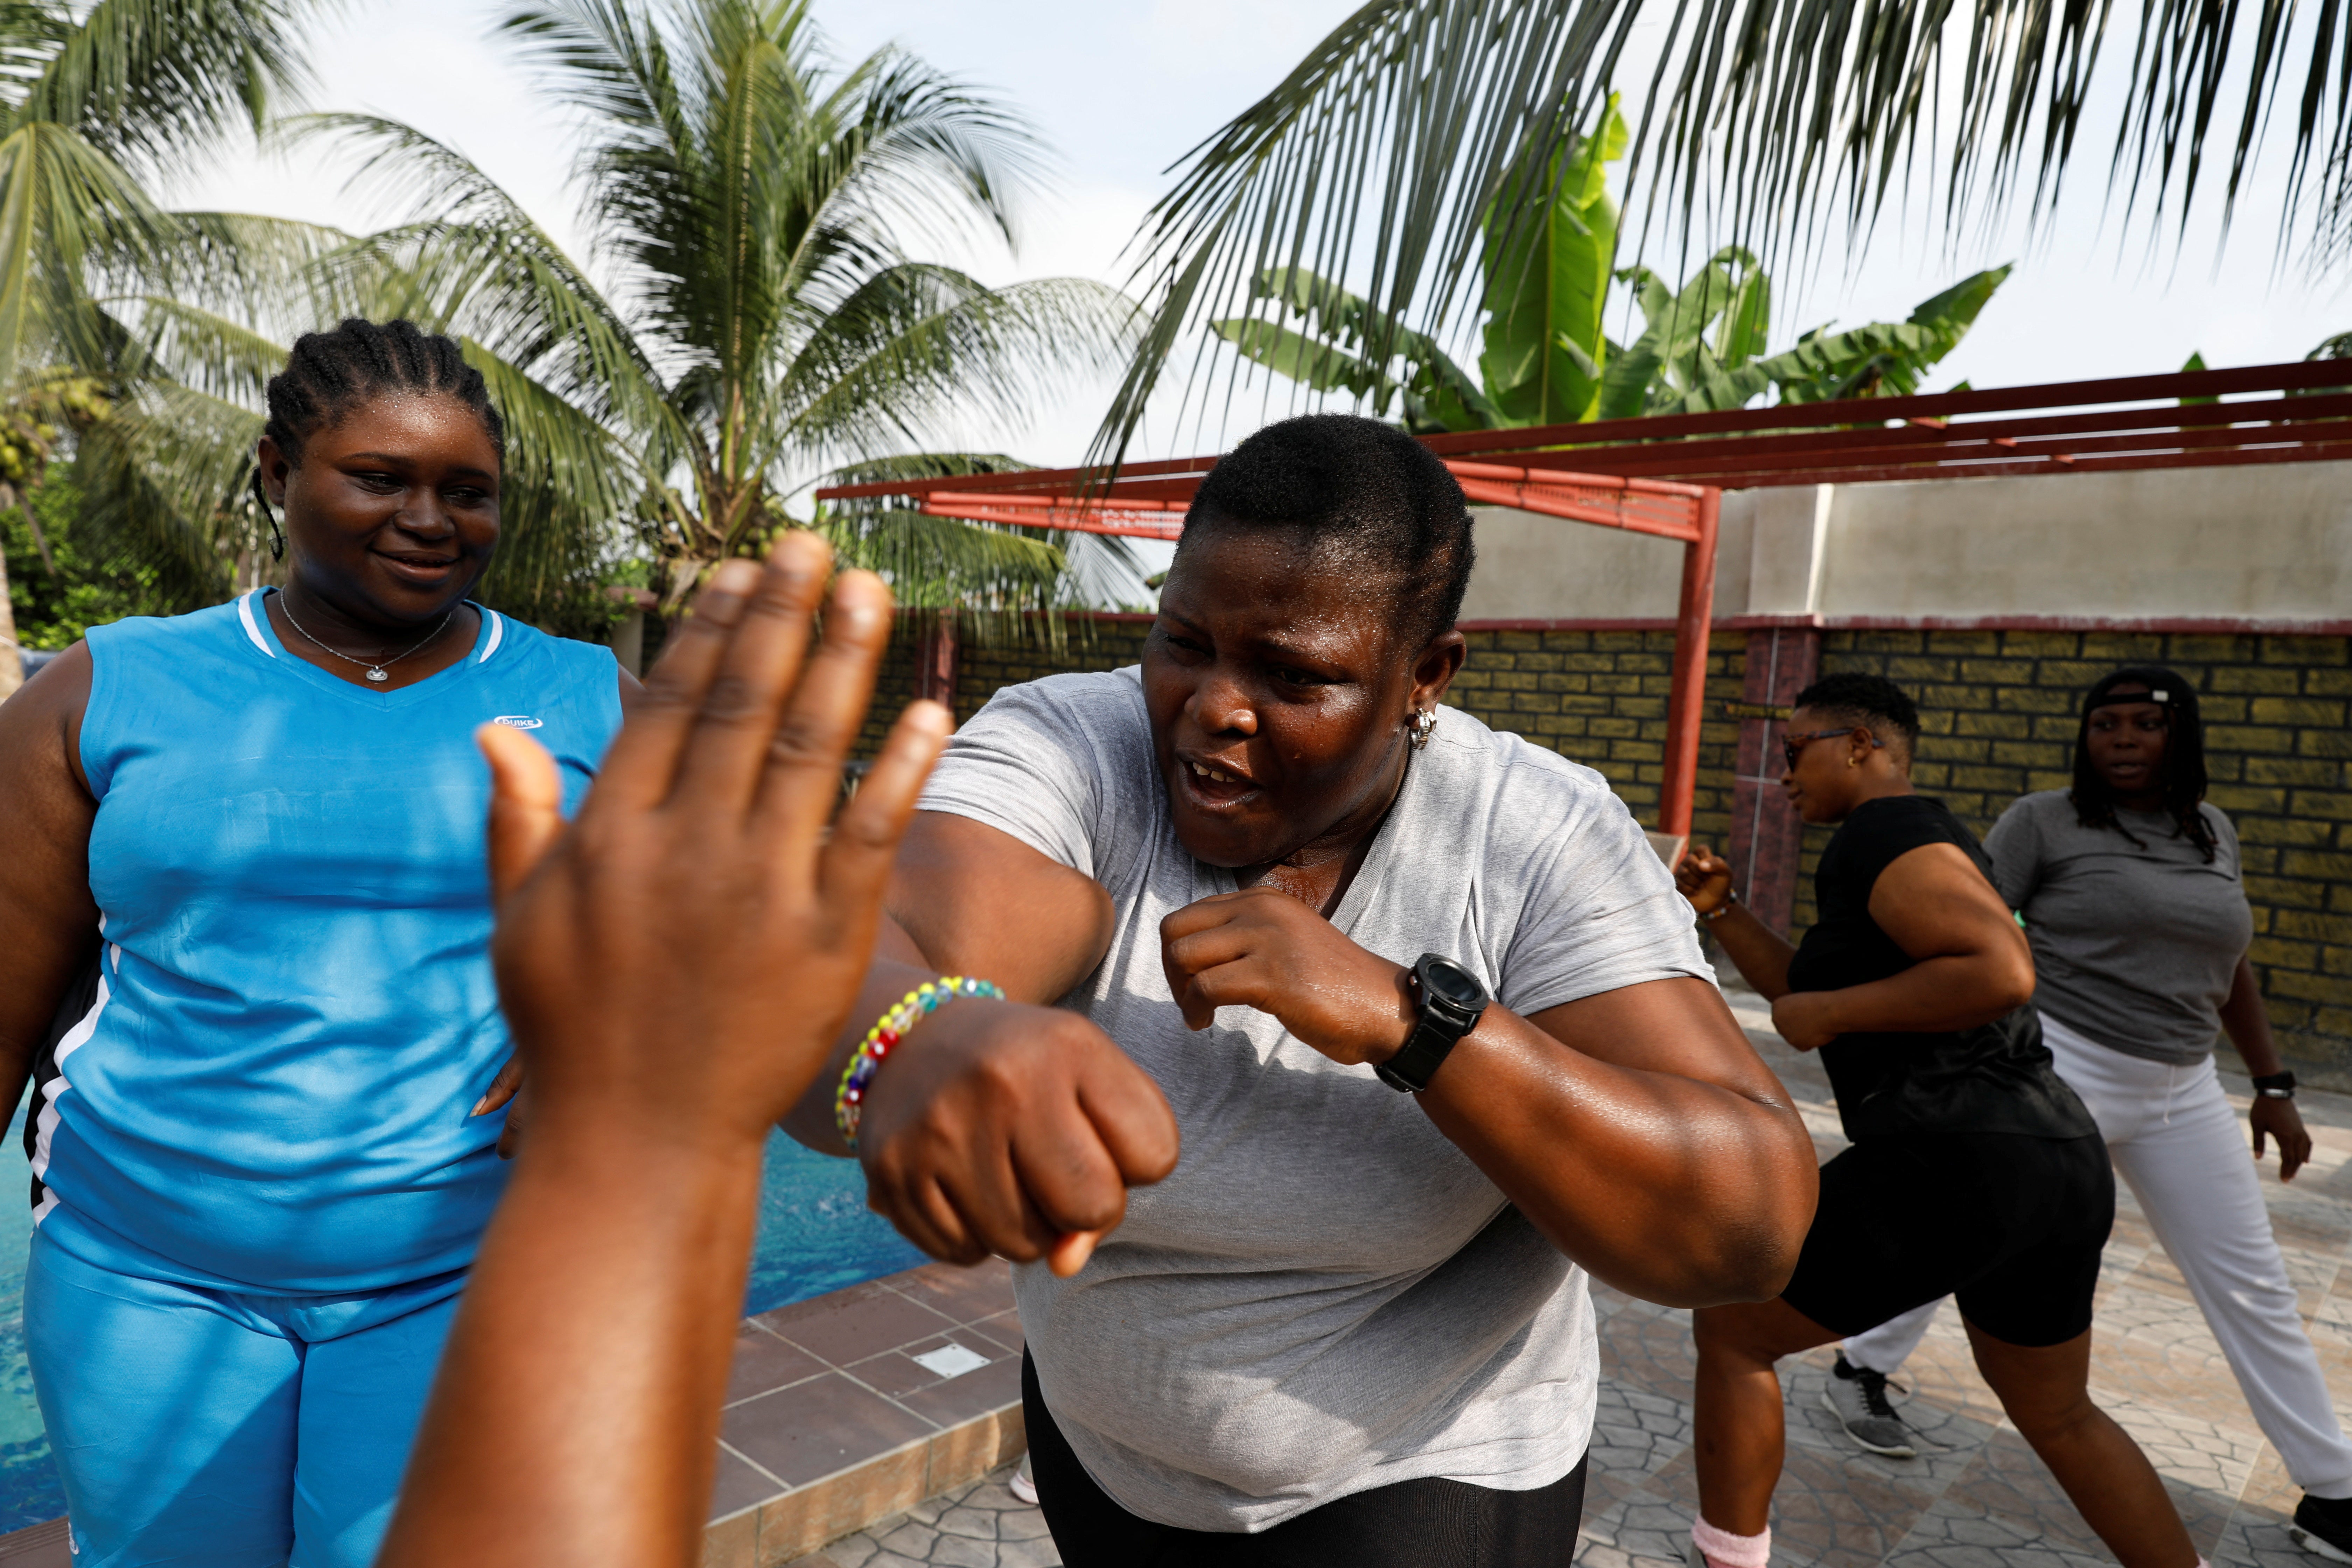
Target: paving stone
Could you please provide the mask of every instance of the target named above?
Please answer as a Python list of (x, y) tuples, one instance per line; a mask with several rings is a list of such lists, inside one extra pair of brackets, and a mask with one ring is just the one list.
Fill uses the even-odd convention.
[[(1829, 1347), (1783, 1363), (1789, 1458), (1775, 1500), (1774, 1568), (2111, 1568), (2112, 1561), (2005, 1416), (1978, 1373), (1957, 1310), (1947, 1301), (1897, 1380), (1896, 1405), (1921, 1442), (1919, 1458), (1899, 1461), (1857, 1451), (1820, 1401), (1835, 1352)], [(2299, 1492), (2255, 1425), (2202, 1318), (2126, 1190), (2105, 1256), (2093, 1342), (2093, 1395), (2143, 1446), (2213, 1568), (2321, 1568), (2286, 1532)], [(1693, 1364), (1688, 1315), (1595, 1287), (1602, 1370), (1578, 1568), (1683, 1568), (1696, 1495), (1689, 1397)], [(2309, 1171), (2284, 1187), (2268, 1166), (2262, 1187), (2322, 1361), (2340, 1395), (2352, 1387), (2352, 1097), (2306, 1091), (2302, 1109), (2319, 1147)], [(1011, 1466), (801, 1560), (805, 1568), (1056, 1568), (1060, 1562), (1039, 1512), (1011, 1496)], [(1826, 1155), (1842, 1145), (1817, 1062), (1795, 1056), (1769, 1033), (1769, 1010), (1735, 993), (1733, 1006), (1792, 1092)], [(2243, 1111), (2248, 1085), (2225, 1078)]]

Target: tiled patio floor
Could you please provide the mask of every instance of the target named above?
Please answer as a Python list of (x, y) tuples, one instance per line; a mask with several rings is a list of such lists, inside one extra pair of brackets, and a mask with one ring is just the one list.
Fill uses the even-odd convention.
[[(2110, 1561), (2007, 1423), (1971, 1365), (1958, 1321), (1948, 1307), (1907, 1370), (1914, 1390), (1904, 1415), (1940, 1448), (1903, 1462), (1854, 1450), (1818, 1404), (1831, 1352), (1788, 1365), (1790, 1459), (1775, 1501), (1776, 1563), (1832, 1568), (2063, 1568)], [(2211, 1336), (2126, 1192), (2106, 1259), (2095, 1339), (2095, 1392), (2148, 1450), (2215, 1568), (2315, 1568), (2283, 1528), (2298, 1495), (2254, 1425)], [(1688, 1315), (1601, 1291), (1603, 1387), (1579, 1568), (1678, 1568), (1696, 1496), (1690, 1452)], [(2352, 1097), (2306, 1092), (2303, 1110), (2319, 1147), (2312, 1165), (2288, 1187), (2266, 1166), (2263, 1191), (2342, 1414), (2352, 1415), (2352, 1279), (2341, 1275), (2352, 1233)], [(1011, 1498), (1001, 1471), (803, 1560), (809, 1568), (903, 1568), (915, 1563), (1014, 1568), (1059, 1563), (1036, 1513)], [(1841, 1145), (1833, 1107), (1818, 1065), (1759, 1032), (1759, 1043), (1801, 1101), (1824, 1157)], [(1742, 1014), (1753, 1031), (1766, 1022), (1749, 1000)], [(2231, 1081), (2242, 1109), (2247, 1085)]]

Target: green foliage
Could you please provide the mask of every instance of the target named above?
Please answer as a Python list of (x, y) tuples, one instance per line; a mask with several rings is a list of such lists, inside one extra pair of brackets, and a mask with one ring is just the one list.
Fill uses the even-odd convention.
[(1749, 252), (1728, 247), (1711, 259), (1679, 294), (1671, 294), (1645, 268), (1627, 269), (1647, 322), (1643, 335), (1618, 362), (1629, 374), (1604, 392), (1605, 416), (1701, 412), (1742, 406), (1770, 391), (1782, 405), (1916, 394), (1926, 374), (1957, 346), (2012, 268), (2006, 266), (1979, 272), (1918, 304), (1905, 321), (1872, 323), (1841, 331), (1817, 327), (1779, 354), (1763, 354), (1769, 313), (1769, 282)]
[(1619, 275), (1632, 287), (1645, 323), (1643, 333), (1611, 359), (1601, 382), (1599, 417), (1620, 418), (1652, 413), (1741, 407), (1771, 385), (1754, 363), (1764, 349), (1770, 311), (1770, 282), (1751, 253), (1733, 246), (1714, 255), (1677, 292), (1646, 267), (1631, 267)]
[[(1920, 303), (1905, 321), (1872, 323), (1841, 331), (1818, 327), (1779, 353), (1767, 353), (1772, 310), (1772, 282), (1753, 253), (1736, 245), (1717, 252), (1677, 289), (1645, 266), (1612, 271), (1618, 212), (1606, 189), (1606, 166), (1622, 155), (1627, 133), (1612, 96), (1595, 131), (1544, 163), (1538, 175), (1557, 195), (1536, 217), (1513, 220), (1504, 199), (1490, 205), (1485, 252), (1483, 384), (1469, 378), (1433, 340), (1408, 329), (1362, 298), (1298, 268), (1261, 276), (1252, 298), (1272, 301), (1304, 331), (1256, 317), (1219, 320), (1212, 328), (1248, 359), (1321, 391), (1352, 394), (1383, 417), (1401, 402), (1406, 427), (1417, 433), (1568, 423), (1744, 407), (1769, 395), (1783, 404), (1910, 394), (1962, 338), (2011, 268), (1986, 269)], [(1645, 321), (1642, 334), (1622, 348), (1605, 337), (1601, 317), (1612, 278), (1628, 285)]]
[[(1406, 330), (1354, 293), (1310, 273), (1296, 268), (1260, 276), (1253, 298), (1274, 301), (1285, 313), (1304, 321), (1306, 333), (1260, 318), (1235, 318), (1211, 323), (1213, 331), (1255, 362), (1320, 391), (1344, 391), (1368, 402), (1381, 417), (1401, 402), (1407, 427), (1416, 432), (1494, 426), (1505, 420), (1485, 389), (1428, 337)], [(1392, 374), (1389, 366), (1401, 359), (1402, 369)]]
[[(484, 597), (540, 625), (593, 635), (614, 617), (601, 587), (648, 557), (665, 611), (674, 613), (713, 563), (754, 550), (789, 522), (785, 501), (835, 471), (908, 452), (940, 426), (1021, 421), (1064, 370), (1114, 359), (1131, 308), (1117, 292), (1080, 279), (1043, 279), (998, 289), (908, 253), (908, 240), (974, 230), (1005, 235), (1034, 158), (1028, 129), (1005, 110), (894, 47), (832, 70), (804, 0), (554, 0), (512, 11), (501, 25), (576, 114), (588, 238), (617, 285), (609, 293), (510, 195), (461, 153), (397, 121), (362, 115), (309, 116), (287, 127), (293, 142), (330, 142), (357, 156), (358, 179), (413, 204), (413, 220), (362, 237), (268, 220), (193, 217), (172, 231), (163, 286), (109, 301), (142, 379), (89, 465), (93, 521), (125, 532), (144, 517), (159, 554), (183, 578), (250, 548), (261, 523), (244, 496), (263, 384), (296, 330), (342, 316), (404, 317), (459, 337), (508, 424), (505, 536)], [(1067, 574), (1046, 570), (1033, 540), (948, 523), (962, 557), (996, 562), (995, 591), (1051, 604)]]
[(180, 607), (161, 592), (153, 570), (93, 542), (81, 522), (82, 497), (68, 466), (55, 469), (26, 502), (0, 512), (0, 544), (9, 563), (9, 596), (19, 643), (30, 650), (62, 650), (85, 635), (89, 627), (131, 616), (171, 614)]
[(297, 53), (309, 0), (102, 0), (82, 6), (54, 0), (21, 0), (0, 9), (0, 388), (29, 367), (68, 360), (94, 370), (107, 358), (110, 336), (88, 295), (92, 275), (137, 269), (168, 241), (173, 220), (157, 209), (142, 183), (142, 173), (193, 168), (238, 124), (258, 130), (272, 96), (299, 81)]
[(1527, 426), (1577, 422), (1596, 417), (1608, 350), (1602, 316), (1618, 241), (1618, 210), (1606, 187), (1606, 166), (1624, 156), (1629, 133), (1612, 93), (1595, 131), (1546, 161), (1538, 180), (1557, 194), (1539, 214), (1518, 216), (1516, 204), (1498, 198), (1486, 216), (1484, 254), (1486, 324), (1480, 366), (1486, 390), (1502, 416), (1490, 423)]
[[(1107, 462), (1126, 449), (1178, 344), (1258, 294), (1258, 279), (1288, 269), (1354, 281), (1370, 305), (1410, 328), (1441, 337), (1480, 296), (1478, 272), (1497, 197), (1513, 218), (1538, 218), (1553, 196), (1541, 182), (1513, 178), (1525, 146), (1556, 144), (1598, 108), (1638, 34), (1651, 89), (1634, 142), (1657, 233), (1717, 232), (1773, 259), (1842, 238), (1858, 255), (1884, 213), (1914, 200), (1951, 234), (2018, 207), (2047, 216), (2084, 150), (2125, 211), (2178, 228), (2202, 188), (2223, 184), (2225, 220), (2263, 134), (2290, 125), (2280, 250), (2309, 244), (2331, 266), (2352, 251), (2352, 0), (2242, 5), (2201, 0), (2147, 0), (2137, 6), (2009, 0), (1737, 0), (1669, 6), (1635, 0), (1366, 0), (1316, 45), (1273, 89), (1190, 153), (1137, 234), (1138, 279), (1159, 304), (1097, 437), (1094, 457)], [(1207, 361), (1207, 375), (1239, 374), (1231, 362)]]

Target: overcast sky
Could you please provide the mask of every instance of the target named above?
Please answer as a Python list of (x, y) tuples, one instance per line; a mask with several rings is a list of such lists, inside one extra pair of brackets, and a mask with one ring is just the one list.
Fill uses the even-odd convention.
[[(1035, 121), (1056, 156), (1057, 189), (1029, 205), (1020, 253), (948, 256), (990, 279), (1075, 273), (1121, 281), (1116, 259), (1176, 158), (1268, 89), (1359, 0), (817, 0), (816, 16), (844, 58), (894, 42), (998, 94)], [(2217, 252), (2213, 225), (2199, 224), (2185, 243), (2152, 253), (2143, 234), (2121, 235), (2105, 223), (2095, 179), (2080, 183), (2060, 223), (2029, 245), (2019, 227), (1965, 245), (1956, 257), (1913, 228), (1877, 244), (1857, 268), (1835, 258), (1796, 287), (1782, 278), (1773, 346), (1816, 324), (1902, 318), (1916, 301), (1977, 268), (2015, 259), (2021, 267), (1930, 387), (1969, 379), (1978, 387), (2169, 371), (2199, 349), (2214, 366), (2296, 359), (2325, 336), (2352, 329), (2352, 288), (2322, 286), (2273, 262), (2276, 177), (2265, 174), (2226, 248)], [(491, 32), (500, 6), (454, 0), (356, 0), (318, 37), (316, 108), (373, 110), (406, 120), (471, 154), (562, 237), (577, 233), (562, 114)], [(177, 205), (265, 212), (362, 228), (392, 216), (341, 193), (337, 175), (307, 153), (295, 163), (258, 154), (238, 155), (199, 184), (171, 193)], [(1034, 461), (1069, 462), (1080, 456), (1108, 387), (1076, 387), (1031, 427), (993, 438)]]

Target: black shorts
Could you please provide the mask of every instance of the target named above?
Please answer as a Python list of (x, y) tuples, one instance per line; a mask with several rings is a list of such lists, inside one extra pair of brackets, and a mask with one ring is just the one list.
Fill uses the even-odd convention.
[(2028, 1348), (2060, 1344), (2089, 1330), (2102, 1251), (2113, 1223), (2116, 1187), (2106, 1149), (2097, 1134), (2062, 1140), (1979, 1132), (1916, 1134), (1864, 1140), (1822, 1167), (1819, 1207), (1783, 1300), (1825, 1328), (1851, 1336), (1951, 1293), (1967, 1321), (1996, 1341)]
[(1412, 1479), (1347, 1496), (1255, 1534), (1197, 1531), (1163, 1525), (1129, 1513), (1093, 1482), (1059, 1431), (1040, 1394), (1033, 1365), (1024, 1353), (1024, 1407), (1032, 1470), (1044, 1514), (1060, 1556), (1072, 1568), (1568, 1568), (1577, 1546), (1589, 1460), (1581, 1460), (1562, 1480), (1531, 1491), (1504, 1491), (1442, 1479)]

